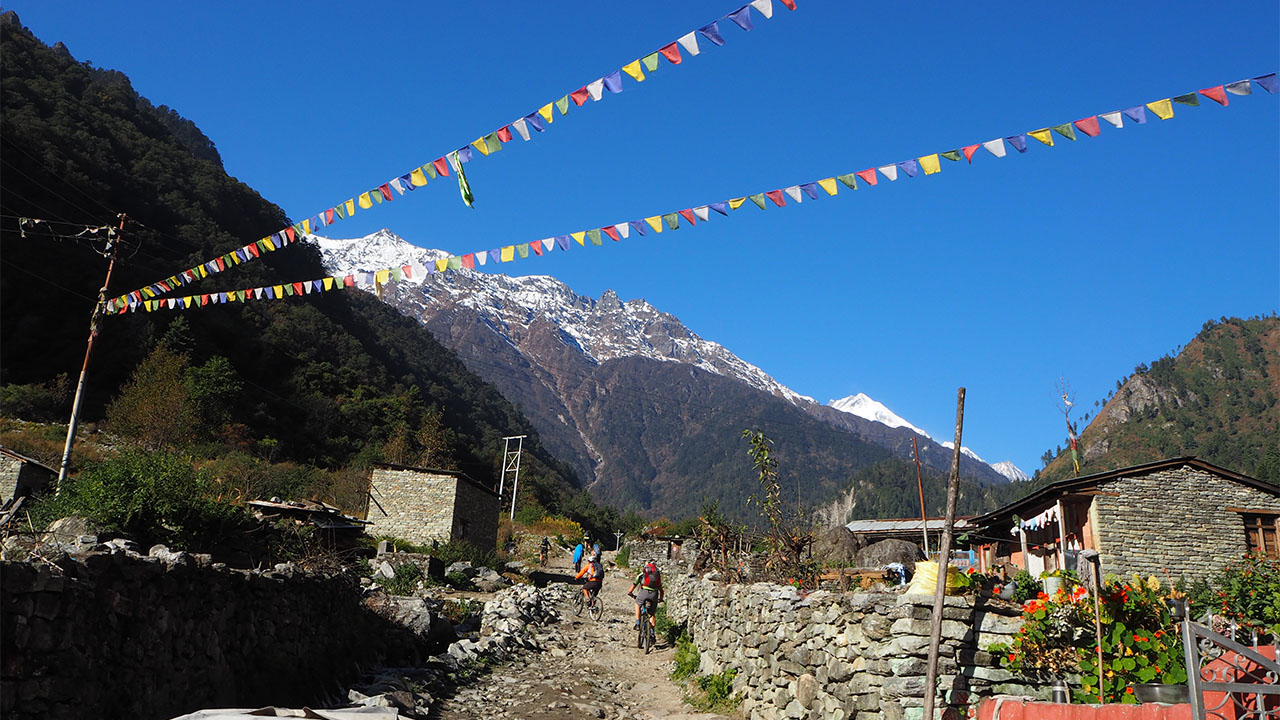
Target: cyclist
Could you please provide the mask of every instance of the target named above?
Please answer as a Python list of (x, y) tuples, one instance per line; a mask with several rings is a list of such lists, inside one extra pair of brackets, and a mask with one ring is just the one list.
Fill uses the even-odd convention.
[(575, 572), (580, 572), (582, 560), (585, 551), (585, 547), (583, 543), (579, 542), (574, 549), (572, 558), (573, 560)]
[(549, 539), (544, 535), (541, 540), (540, 553), (540, 565), (545, 566), (547, 565), (550, 547)]
[(635, 599), (636, 606), (635, 615), (635, 630), (640, 628), (641, 606), (647, 602), (651, 603), (651, 610), (649, 614), (649, 621), (651, 625), (656, 625), (656, 604), (662, 600), (664, 596), (660, 572), (654, 562), (649, 562), (644, 567), (642, 572), (635, 579), (628, 593)]
[(581, 570), (576, 574), (575, 579), (586, 578), (582, 591), (588, 603), (591, 603), (601, 590), (604, 576), (600, 553), (595, 553)]

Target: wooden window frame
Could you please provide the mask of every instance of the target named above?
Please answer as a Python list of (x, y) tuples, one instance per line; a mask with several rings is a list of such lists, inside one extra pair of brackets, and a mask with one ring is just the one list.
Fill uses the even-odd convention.
[(1232, 508), (1241, 515), (1248, 553), (1261, 552), (1264, 556), (1272, 558), (1280, 558), (1280, 512), (1267, 510), (1257, 511)]

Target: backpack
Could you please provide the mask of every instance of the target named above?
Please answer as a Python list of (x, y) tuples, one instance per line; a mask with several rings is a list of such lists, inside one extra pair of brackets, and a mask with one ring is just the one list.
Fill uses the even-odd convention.
[(588, 565), (588, 570), (586, 574), (586, 580), (596, 580), (602, 578), (603, 570), (601, 565), (597, 560), (592, 560)]
[(642, 586), (646, 588), (657, 589), (661, 589), (662, 583), (660, 572), (656, 566), (652, 566), (652, 572), (650, 572), (650, 566), (646, 566), (643, 575)]

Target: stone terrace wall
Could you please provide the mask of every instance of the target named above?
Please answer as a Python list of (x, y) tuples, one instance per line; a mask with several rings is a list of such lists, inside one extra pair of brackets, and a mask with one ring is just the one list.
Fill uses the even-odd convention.
[(1242, 516), (1226, 507), (1280, 511), (1279, 497), (1188, 465), (1140, 476), (1127, 477), (1105, 484), (1102, 489), (1108, 493), (1095, 496), (1098, 531), (1103, 570), (1125, 576), (1136, 572), (1145, 577), (1152, 574), (1164, 580), (1166, 569), (1173, 580), (1208, 579), (1228, 560), (1241, 557), (1247, 550)]
[[(727, 586), (687, 576), (668, 579), (667, 613), (675, 622), (684, 622), (701, 654), (701, 673), (716, 673), (736, 668), (735, 689), (744, 695), (744, 718), (811, 718), (896, 720), (921, 718), (933, 596), (886, 593), (843, 594), (820, 591), (801, 597), (794, 588), (763, 583)], [(940, 686), (948, 691), (938, 701), (938, 717), (963, 717), (967, 707), (983, 696), (1004, 693), (1047, 696), (1047, 691), (1021, 685), (986, 649), (995, 642), (1010, 642), (1021, 625), (1020, 608), (965, 597), (948, 597), (945, 604), (939, 674)], [(950, 715), (943, 715), (947, 702), (954, 704)]]
[(187, 554), (162, 552), (164, 559), (122, 552), (81, 555), (64, 555), (48, 563), (4, 562), (0, 567), (0, 656), (4, 657), (0, 686), (0, 715), (8, 720), (102, 718), (166, 719), (204, 707), (302, 705), (338, 688), (338, 683), (358, 676), (357, 663), (367, 667), (377, 661), (411, 662), (422, 649), (366, 607), (354, 579), (303, 574), (287, 564), (266, 572), (236, 570), (201, 563)]

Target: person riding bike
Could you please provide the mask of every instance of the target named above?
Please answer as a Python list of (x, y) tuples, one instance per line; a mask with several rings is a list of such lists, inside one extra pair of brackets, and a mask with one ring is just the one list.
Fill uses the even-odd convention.
[[(635, 615), (635, 628), (639, 630), (642, 605), (647, 602), (652, 603), (652, 608), (656, 608), (656, 604), (664, 598), (664, 592), (660, 573), (655, 563), (649, 562), (644, 566), (643, 570), (635, 579), (628, 593), (635, 599), (636, 606)], [(651, 625), (656, 625), (656, 613), (651, 609), (648, 619)]]
[(586, 578), (582, 591), (585, 598), (589, 603), (598, 595), (602, 587), (604, 573), (600, 554), (596, 553), (592, 555), (589, 561), (576, 575), (574, 579)]
[(585, 545), (581, 542), (575, 546), (572, 557), (574, 565), (574, 571), (577, 572), (581, 570), (581, 564), (585, 550)]
[(547, 537), (543, 535), (540, 548), (540, 565), (544, 566), (547, 564), (550, 550), (550, 543)]

